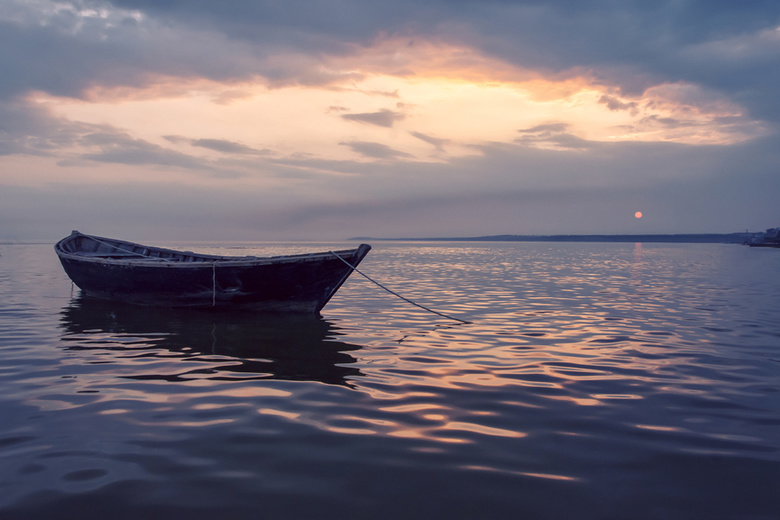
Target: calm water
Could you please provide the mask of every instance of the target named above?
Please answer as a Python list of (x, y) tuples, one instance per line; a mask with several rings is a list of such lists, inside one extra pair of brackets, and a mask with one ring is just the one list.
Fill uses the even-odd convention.
[[(412, 300), (472, 322), (462, 324), (420, 311), (354, 274), (318, 318), (259, 317), (245, 314), (151, 310), (83, 299), (62, 271), (50, 245), (0, 245), (0, 518), (222, 519), (227, 518), (412, 518), (645, 519), (780, 518), (780, 252), (727, 245), (601, 244), (425, 244), (377, 243), (360, 269)], [(228, 254), (264, 254), (318, 249), (317, 244), (203, 248)]]

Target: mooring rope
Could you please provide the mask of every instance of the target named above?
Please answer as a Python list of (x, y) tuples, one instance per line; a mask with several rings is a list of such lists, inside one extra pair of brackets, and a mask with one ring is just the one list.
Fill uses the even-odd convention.
[(217, 263), (215, 260), (212, 264), (212, 306), (215, 307), (216, 305), (216, 267)]
[(368, 280), (389, 293), (405, 301), (410, 304), (418, 307), (424, 310), (442, 317), (466, 324), (469, 324), (470, 322), (451, 316), (445, 314), (434, 310), (413, 301), (391, 290), (362, 272), (336, 253), (332, 251), (328, 251), (356, 272)]

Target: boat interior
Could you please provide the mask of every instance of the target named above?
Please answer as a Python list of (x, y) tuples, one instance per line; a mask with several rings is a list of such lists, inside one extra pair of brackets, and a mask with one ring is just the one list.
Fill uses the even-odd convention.
[(62, 242), (60, 246), (64, 252), (89, 257), (131, 260), (135, 259), (144, 260), (157, 260), (171, 262), (211, 262), (227, 258), (218, 256), (198, 254), (190, 252), (176, 251), (117, 240), (80, 234)]
[[(87, 235), (74, 231), (72, 235), (59, 242), (56, 247), (63, 253), (77, 255), (81, 257), (89, 257), (105, 259), (138, 260), (183, 263), (206, 263), (240, 261), (254, 261), (295, 260), (299, 261), (303, 259), (314, 260), (333, 254), (329, 252), (312, 253), (259, 258), (255, 256), (223, 256), (173, 250), (164, 248), (143, 245), (115, 239)], [(334, 252), (342, 255), (354, 253), (353, 249)]]

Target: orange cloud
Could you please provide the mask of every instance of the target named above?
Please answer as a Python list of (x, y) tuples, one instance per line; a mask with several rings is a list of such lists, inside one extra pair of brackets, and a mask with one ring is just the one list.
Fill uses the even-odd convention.
[[(726, 145), (744, 141), (767, 131), (761, 124), (747, 119), (736, 104), (688, 83), (659, 84), (636, 96), (619, 95), (615, 88), (583, 75), (551, 77), (482, 55), (476, 49), (418, 38), (385, 38), (336, 56), (325, 56), (314, 64), (311, 57), (288, 56), (287, 67), (301, 66), (297, 80), (278, 84), (259, 76), (239, 81), (221, 82), (199, 78), (150, 77), (142, 88), (93, 86), (81, 99), (61, 98), (35, 93), (29, 101), (48, 108), (55, 116), (86, 124), (109, 126), (160, 148), (158, 156), (165, 150), (216, 160), (239, 155), (261, 155), (267, 158), (304, 157), (353, 161), (392, 160), (437, 162), (479, 153), (476, 147), (488, 142), (572, 152), (586, 152), (586, 142), (661, 141), (698, 145)], [(527, 133), (531, 128), (547, 128), (545, 132)], [(272, 59), (284, 61), (284, 55)]]

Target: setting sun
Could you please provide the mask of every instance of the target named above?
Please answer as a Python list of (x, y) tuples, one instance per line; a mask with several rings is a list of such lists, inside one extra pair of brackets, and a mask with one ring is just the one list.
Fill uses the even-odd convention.
[(634, 215), (636, 219), (641, 219), (643, 215), (641, 211), (637, 211)]

